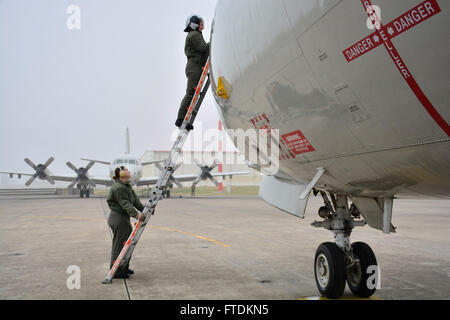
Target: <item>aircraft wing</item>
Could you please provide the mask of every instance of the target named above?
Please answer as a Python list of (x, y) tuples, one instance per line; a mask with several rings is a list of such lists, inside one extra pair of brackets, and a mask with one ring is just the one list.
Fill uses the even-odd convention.
[[(137, 186), (152, 185), (156, 185), (157, 181), (158, 183), (159, 176), (157, 177), (145, 177), (140, 179), (136, 184)], [(174, 176), (174, 177), (177, 181), (182, 182), (193, 181), (197, 179), (198, 175), (193, 174), (191, 175), (182, 175)]]
[(62, 176), (49, 174), (50, 178), (56, 181), (72, 182), (73, 181), (76, 179), (76, 176)]
[(155, 185), (157, 182), (159, 178), (160, 177), (143, 177), (139, 179), (139, 181), (135, 184), (138, 186), (142, 186)]
[(191, 174), (187, 175), (182, 175), (174, 176), (175, 179), (180, 182), (184, 182), (193, 181), (197, 179), (198, 178), (198, 174)]
[[(89, 180), (93, 182), (98, 185), (112, 186), (112, 179), (109, 177), (93, 177), (89, 176)], [(73, 182), (76, 178), (76, 176), (65, 176), (53, 175), (49, 175), (51, 179), (55, 180), (56, 181)]]
[[(112, 185), (112, 179), (109, 177), (93, 177), (89, 176), (89, 180), (95, 183), (96, 184), (109, 186)], [(73, 182), (76, 178), (76, 176), (68, 176), (56, 175), (50, 174), (52, 175), (49, 175), (51, 179), (56, 180), (54, 181)]]
[[(52, 174), (48, 175), (50, 178), (56, 181), (66, 181), (71, 182), (77, 177), (73, 176), (65, 176), (51, 175)], [(27, 173), (9, 172), (0, 172), (0, 174), (7, 174), (11, 176), (15, 175), (20, 176), (33, 176), (34, 174)]]
[(12, 177), (13, 175), (22, 176), (32, 176), (35, 174), (25, 173), (9, 172), (0, 172), (0, 174), (7, 174), (11, 176)]
[(110, 186), (114, 183), (113, 182), (112, 178), (108, 177), (104, 176), (106, 177), (89, 177), (89, 179), (93, 182), (98, 185)]
[(227, 176), (242, 175), (246, 175), (250, 173), (247, 171), (244, 171), (240, 172), (215, 172), (210, 174), (214, 177), (218, 177), (223, 176), (223, 177)]
[[(189, 174), (185, 175), (177, 175), (173, 177), (179, 182), (185, 182), (194, 181), (200, 176), (197, 174)], [(137, 182), (137, 186), (151, 185), (155, 185), (160, 177), (148, 177), (146, 178), (142, 178)], [(243, 175), (249, 174), (249, 172), (245, 171), (241, 171), (243, 172), (225, 172), (220, 173), (218, 172), (212, 173), (210, 174), (214, 177), (224, 176)]]
[[(89, 177), (90, 180), (96, 184), (101, 185), (109, 186), (112, 185), (112, 181), (110, 177)], [(47, 175), (53, 180), (56, 181), (69, 182), (73, 182), (76, 178), (76, 176), (71, 175), (73, 176), (56, 175), (50, 174), (51, 175)], [(13, 172), (0, 172), (0, 174), (7, 174), (11, 176), (33, 176), (34, 174), (27, 173)]]

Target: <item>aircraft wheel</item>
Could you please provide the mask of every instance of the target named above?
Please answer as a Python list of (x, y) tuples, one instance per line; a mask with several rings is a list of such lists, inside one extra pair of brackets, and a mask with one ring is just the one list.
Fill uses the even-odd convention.
[(167, 190), (166, 194), (166, 198), (170, 198), (171, 197), (170, 192), (171, 194), (170, 190)]
[(85, 192), (86, 199), (87, 198), (91, 197), (90, 196), (90, 191), (88, 188)]
[(351, 268), (347, 269), (347, 282), (350, 289), (356, 296), (363, 298), (367, 298), (371, 296), (376, 292), (376, 288), (369, 289), (367, 285), (368, 279), (371, 275), (368, 271), (369, 266), (377, 266), (377, 261), (375, 256), (372, 250), (366, 243), (361, 242), (357, 242), (352, 244), (353, 254), (360, 262), (356, 264)]
[(84, 196), (84, 192), (81, 188), (80, 190), (80, 198), (83, 198)]
[(343, 294), (345, 287), (346, 276), (345, 271), (344, 255), (340, 248), (335, 243), (327, 242), (321, 244), (318, 248), (315, 255), (315, 263), (314, 268), (316, 284), (321, 294), (330, 299), (335, 299), (340, 298)]

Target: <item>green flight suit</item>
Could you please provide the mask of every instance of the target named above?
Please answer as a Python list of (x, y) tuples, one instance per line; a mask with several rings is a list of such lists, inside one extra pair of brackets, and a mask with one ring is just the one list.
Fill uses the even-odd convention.
[(191, 102), (195, 93), (196, 88), (203, 72), (203, 68), (208, 58), (209, 54), (210, 43), (206, 43), (201, 32), (197, 31), (190, 31), (186, 37), (185, 52), (188, 60), (185, 71), (186, 76), (188, 80), (186, 94), (183, 99), (180, 106), (177, 119), (184, 119)]
[[(108, 205), (111, 211), (108, 219), (108, 223), (113, 233), (112, 249), (111, 254), (110, 269), (119, 255), (125, 243), (132, 232), (132, 227), (130, 221), (130, 217), (136, 218), (138, 213), (136, 209), (142, 212), (145, 207), (141, 202), (133, 189), (129, 183), (124, 183), (120, 181), (116, 181), (111, 187), (107, 199)], [(116, 274), (124, 273), (128, 270), (129, 264), (128, 260), (128, 264), (123, 268), (117, 270)]]

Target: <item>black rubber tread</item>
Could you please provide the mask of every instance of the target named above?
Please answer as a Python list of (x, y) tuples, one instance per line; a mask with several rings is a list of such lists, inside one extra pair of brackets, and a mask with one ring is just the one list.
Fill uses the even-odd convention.
[(356, 242), (352, 244), (353, 253), (360, 261), (361, 268), (362, 272), (360, 284), (353, 286), (348, 280), (347, 283), (351, 291), (357, 296), (363, 298), (367, 298), (371, 296), (376, 292), (376, 288), (370, 289), (368, 288), (367, 283), (368, 278), (372, 275), (367, 272), (369, 266), (378, 266), (377, 261), (375, 255), (369, 245), (363, 242)]
[[(314, 262), (314, 273), (317, 286), (321, 295), (326, 297), (330, 299), (337, 299), (342, 297), (345, 288), (346, 278), (346, 270), (344, 260), (344, 255), (340, 248), (334, 243), (327, 242), (321, 244), (316, 251)], [(328, 262), (330, 270), (330, 280), (328, 285), (325, 289), (320, 286), (316, 276), (316, 263), (317, 257), (322, 253), (324, 254)]]

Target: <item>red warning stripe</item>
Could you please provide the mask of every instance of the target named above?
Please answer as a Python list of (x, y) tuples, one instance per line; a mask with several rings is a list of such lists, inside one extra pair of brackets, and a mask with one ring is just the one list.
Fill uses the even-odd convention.
[[(441, 12), (441, 9), (436, 1), (437, 0), (426, 0), (412, 9), (403, 14), (386, 25), (381, 27), (381, 30), (391, 39), (396, 37), (406, 31), (407, 31), (437, 14)], [(378, 33), (377, 30), (365, 38), (359, 41), (343, 51), (343, 53), (348, 62), (350, 62), (369, 52), (383, 44), (383, 42)], [(363, 0), (363, 4), (367, 12), (372, 5), (370, 1)], [(369, 18), (371, 17), (369, 13)]]
[[(384, 45), (400, 73), (407, 83), (410, 88), (428, 113), (447, 135), (450, 136), (450, 127), (443, 117), (439, 113), (425, 94), (409, 70), (392, 42), (392, 38), (408, 30), (442, 11), (435, 0), (427, 0), (407, 12), (384, 26), (380, 22), (380, 28), (370, 35), (353, 46), (343, 51), (348, 63), (379, 46), (371, 43), (372, 39), (375, 43), (377, 39)], [(369, 17), (373, 20), (372, 11), (372, 5), (371, 0), (360, 0)], [(380, 21), (378, 17), (375, 20)]]
[(384, 29), (390, 36), (390, 38), (393, 38), (408, 30), (425, 21), (437, 14), (441, 12), (441, 9), (436, 1), (437, 0), (428, 0), (423, 2), (394, 20), (386, 25)]
[(347, 60), (348, 63), (371, 51), (381, 45), (382, 45), (382, 43), (380, 39), (375, 32), (373, 33), (362, 40), (351, 46), (343, 51), (344, 55)]
[[(412, 75), (392, 42), (391, 38), (389, 38), (383, 30), (376, 30), (380, 35), (387, 50), (398, 69), (409, 86), (419, 100), (430, 115), (448, 136), (450, 136), (450, 127), (448, 124), (434, 107)], [(437, 14), (441, 10), (435, 0), (429, 0), (424, 2), (410, 11), (410, 14), (422, 6), (433, 9)], [(372, 7), (371, 1), (369, 0), (361, 0), (364, 7), (368, 10), (367, 4)], [(395, 25), (397, 19), (391, 24)]]

